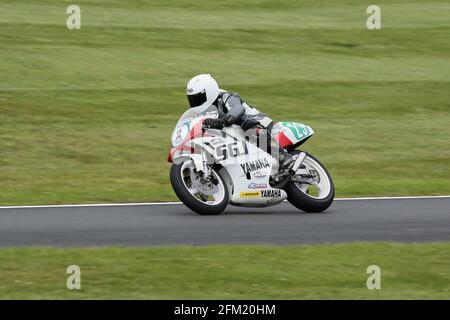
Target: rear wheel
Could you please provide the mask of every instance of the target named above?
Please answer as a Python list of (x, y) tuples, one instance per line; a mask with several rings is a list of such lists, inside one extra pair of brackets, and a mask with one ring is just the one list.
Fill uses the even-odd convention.
[[(302, 164), (285, 188), (289, 202), (298, 208), (306, 212), (321, 212), (327, 209), (333, 202), (335, 194), (335, 188), (331, 177), (326, 168), (322, 165), (318, 159), (307, 153), (307, 154)], [(300, 153), (297, 149), (290, 153), (293, 155)]]
[(211, 168), (211, 173), (210, 177), (204, 177), (203, 173), (195, 171), (195, 165), (191, 159), (180, 164), (173, 164), (170, 173), (170, 178), (173, 189), (180, 200), (189, 208), (195, 212), (202, 215), (216, 215), (222, 212), (227, 207), (229, 196), (228, 191), (222, 178), (218, 172)]

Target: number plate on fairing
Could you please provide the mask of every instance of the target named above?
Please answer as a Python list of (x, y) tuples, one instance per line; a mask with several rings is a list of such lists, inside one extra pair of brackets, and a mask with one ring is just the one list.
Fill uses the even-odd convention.
[(309, 126), (300, 123), (294, 122), (279, 122), (273, 127), (273, 132), (282, 135), (289, 140), (286, 144), (290, 144), (294, 145), (309, 137), (314, 134), (313, 129)]

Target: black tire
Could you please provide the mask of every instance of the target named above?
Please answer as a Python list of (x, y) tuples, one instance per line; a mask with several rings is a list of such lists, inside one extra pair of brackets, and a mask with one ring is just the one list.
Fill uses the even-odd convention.
[[(299, 209), (306, 212), (316, 213), (325, 211), (332, 203), (334, 199), (335, 195), (335, 189), (333, 181), (331, 176), (325, 167), (318, 159), (307, 153), (307, 157), (309, 157), (316, 161), (324, 170), (330, 182), (330, 193), (326, 198), (322, 199), (315, 199), (310, 197), (303, 192), (296, 186), (294, 182), (290, 182), (286, 185), (285, 190), (288, 196), (288, 201), (293, 205)], [(289, 153), (293, 155), (301, 152), (297, 149)]]
[(181, 176), (181, 172), (182, 164), (173, 164), (170, 171), (170, 179), (172, 187), (177, 196), (188, 208), (197, 213), (201, 215), (218, 215), (227, 207), (229, 199), (228, 191), (225, 183), (222, 177), (218, 172), (213, 169), (214, 171), (219, 177), (221, 179), (224, 186), (224, 190), (225, 194), (222, 202), (216, 205), (210, 205), (202, 203), (187, 190)]

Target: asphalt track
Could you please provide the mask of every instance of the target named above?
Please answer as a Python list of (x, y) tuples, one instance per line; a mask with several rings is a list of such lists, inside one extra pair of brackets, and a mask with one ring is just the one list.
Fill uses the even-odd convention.
[(423, 199), (351, 200), (336, 201), (324, 214), (308, 214), (302, 213), (288, 203), (268, 208), (242, 208), (229, 206), (225, 212), (218, 216), (198, 216), (180, 204), (144, 205), (19, 208), (0, 208), (0, 246), (97, 246), (114, 245), (127, 246), (184, 244), (188, 245), (219, 244), (254, 244), (258, 243), (281, 244), (328, 243), (355, 241), (390, 241), (411, 242), (450, 241), (450, 198), (427, 198)]

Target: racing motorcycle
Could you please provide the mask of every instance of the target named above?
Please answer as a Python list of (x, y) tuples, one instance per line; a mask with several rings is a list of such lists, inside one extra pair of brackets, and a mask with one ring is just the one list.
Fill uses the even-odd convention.
[(288, 169), (280, 170), (278, 157), (263, 150), (250, 140), (239, 126), (234, 125), (220, 129), (204, 129), (203, 122), (206, 118), (218, 118), (217, 108), (212, 107), (199, 111), (194, 108), (187, 110), (180, 118), (172, 135), (172, 143), (167, 160), (172, 163), (170, 174), (170, 180), (174, 191), (178, 197), (188, 208), (201, 215), (215, 215), (220, 213), (229, 205), (252, 207), (264, 207), (278, 204), (286, 199), (293, 205), (304, 212), (322, 212), (332, 204), (335, 194), (334, 182), (327, 170), (319, 160), (310, 154), (296, 149), (315, 133), (310, 126), (294, 122), (279, 122), (274, 125), (271, 132), (272, 138), (292, 156), (293, 160)]

